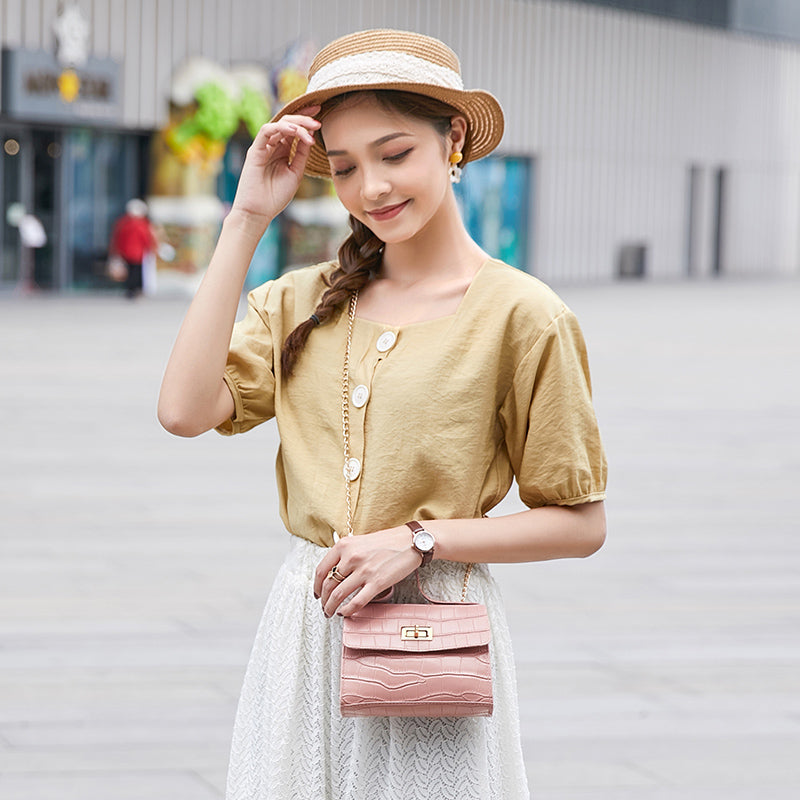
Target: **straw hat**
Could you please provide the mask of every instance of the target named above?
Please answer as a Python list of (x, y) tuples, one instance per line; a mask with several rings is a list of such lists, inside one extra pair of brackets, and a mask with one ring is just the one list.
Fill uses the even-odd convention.
[[(411, 32), (387, 29), (360, 31), (334, 40), (319, 52), (310, 66), (306, 93), (290, 102), (275, 115), (273, 121), (343, 93), (361, 90), (390, 89), (421, 94), (444, 102), (456, 109), (466, 118), (470, 134), (470, 151), (467, 160), (474, 161), (490, 153), (500, 143), (504, 128), (504, 117), (499, 102), (490, 93), (480, 90), (464, 90), (457, 55), (438, 39)], [(305, 170), (306, 174), (330, 177), (328, 160), (322, 147), (316, 143), (312, 148)]]

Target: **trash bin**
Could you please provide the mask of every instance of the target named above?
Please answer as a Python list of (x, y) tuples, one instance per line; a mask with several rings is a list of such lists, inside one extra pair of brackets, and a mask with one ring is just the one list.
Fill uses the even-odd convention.
[(617, 265), (617, 276), (622, 279), (635, 278), (645, 278), (646, 270), (647, 245), (640, 242), (630, 242), (620, 245), (618, 254)]

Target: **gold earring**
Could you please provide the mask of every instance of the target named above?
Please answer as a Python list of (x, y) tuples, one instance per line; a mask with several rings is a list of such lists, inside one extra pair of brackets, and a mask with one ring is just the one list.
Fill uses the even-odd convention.
[(462, 169), (457, 165), (462, 161), (463, 157), (462, 152), (455, 152), (450, 155), (449, 160), (450, 165), (449, 168), (449, 175), (451, 183), (459, 183), (461, 179)]

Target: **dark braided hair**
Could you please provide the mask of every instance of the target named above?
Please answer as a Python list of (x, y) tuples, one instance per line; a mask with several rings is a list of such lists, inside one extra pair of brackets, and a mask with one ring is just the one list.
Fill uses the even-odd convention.
[[(312, 330), (319, 325), (325, 325), (349, 299), (353, 293), (362, 289), (372, 277), (377, 275), (382, 263), (384, 243), (365, 225), (351, 215), (349, 219), (351, 234), (338, 249), (338, 265), (324, 279), (328, 287), (310, 317), (298, 325), (288, 336), (284, 342), (281, 354), (281, 366), (284, 377), (290, 377)], [(435, 99), (413, 93), (391, 90), (375, 90), (371, 91), (351, 92), (338, 95), (323, 103), (321, 111), (316, 116), (320, 121), (335, 108), (357, 95), (361, 97), (371, 96), (384, 108), (430, 122), (436, 131), (444, 137), (450, 130), (452, 117), (460, 114), (457, 110)], [(465, 162), (469, 153), (470, 135), (469, 130), (463, 149)], [(323, 146), (321, 134), (317, 131), (316, 135)]]
[(353, 293), (363, 288), (372, 276), (376, 274), (381, 264), (384, 243), (367, 227), (351, 215), (349, 219), (352, 234), (343, 242), (338, 251), (339, 265), (324, 279), (329, 288), (324, 292), (320, 301), (314, 310), (314, 315), (319, 321), (309, 318), (296, 327), (285, 340), (281, 354), (282, 373), (286, 377), (290, 376), (311, 332), (316, 326), (325, 324), (336, 312), (339, 306), (347, 302)]

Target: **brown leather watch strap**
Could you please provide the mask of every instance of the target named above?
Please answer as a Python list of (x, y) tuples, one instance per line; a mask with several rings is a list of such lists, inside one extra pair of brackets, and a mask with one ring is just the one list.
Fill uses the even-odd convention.
[(414, 538), (419, 532), (427, 533), (435, 542), (435, 538), (431, 532), (426, 529), (417, 521), (411, 521), (406, 523), (406, 525), (412, 532), (412, 548), (421, 555), (422, 559), (421, 566), (426, 566), (433, 559), (433, 549), (426, 551), (421, 550), (415, 545)]

